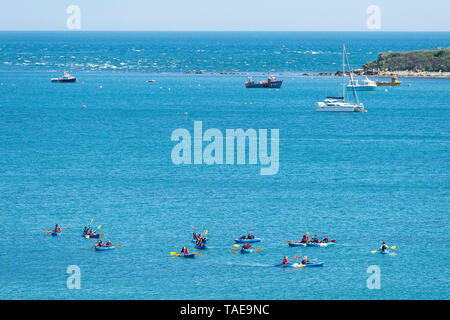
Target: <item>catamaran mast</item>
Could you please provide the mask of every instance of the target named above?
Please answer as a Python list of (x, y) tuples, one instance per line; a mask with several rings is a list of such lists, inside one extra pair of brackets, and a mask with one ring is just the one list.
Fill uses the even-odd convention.
[(342, 93), (343, 101), (345, 101), (345, 44), (343, 44), (342, 59), (342, 66), (343, 72), (342, 77)]

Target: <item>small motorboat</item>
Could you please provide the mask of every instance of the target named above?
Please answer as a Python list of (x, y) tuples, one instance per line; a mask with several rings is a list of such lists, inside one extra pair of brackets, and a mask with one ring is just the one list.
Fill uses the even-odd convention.
[(275, 77), (268, 77), (268, 80), (266, 81), (255, 82), (251, 77), (249, 77), (247, 82), (245, 82), (246, 89), (247, 88), (280, 88), (282, 84), (283, 80), (279, 80)]
[(376, 81), (377, 86), (399, 86), (402, 82), (397, 80), (399, 79), (396, 77), (392, 77), (391, 80), (391, 82), (380, 81)]
[(366, 78), (361, 81), (361, 83), (356, 79), (352, 80), (354, 81), (349, 81), (347, 86), (347, 90), (351, 90), (353, 89), (361, 91), (371, 91), (376, 90), (377, 86), (377, 84), (375, 81), (371, 80), (366, 77)]
[(63, 77), (59, 78), (53, 78), (52, 77), (51, 82), (76, 82), (76, 77), (71, 76), (69, 73), (65, 72), (64, 71)]

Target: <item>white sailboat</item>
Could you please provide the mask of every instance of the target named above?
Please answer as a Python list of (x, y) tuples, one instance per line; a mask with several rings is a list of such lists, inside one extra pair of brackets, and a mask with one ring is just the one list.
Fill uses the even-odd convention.
[(357, 95), (356, 90), (353, 85), (352, 88), (353, 95), (355, 103), (347, 102), (345, 98), (346, 91), (345, 78), (345, 63), (347, 62), (349, 68), (350, 80), (352, 84), (354, 80), (349, 64), (346, 49), (344, 44), (343, 46), (343, 57), (342, 64), (343, 70), (342, 93), (342, 97), (328, 97), (323, 101), (316, 103), (316, 107), (315, 111), (320, 112), (364, 112), (364, 105), (359, 100)]

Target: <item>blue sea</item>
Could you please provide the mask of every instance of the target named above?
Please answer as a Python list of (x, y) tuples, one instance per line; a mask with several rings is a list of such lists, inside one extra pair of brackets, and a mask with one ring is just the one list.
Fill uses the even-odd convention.
[[(450, 79), (401, 79), (402, 85), (358, 94), (368, 113), (337, 114), (313, 112), (315, 102), (340, 92), (341, 78), (301, 76), (305, 72), (336, 72), (340, 67), (342, 42), (347, 46), (353, 68), (376, 59), (379, 52), (450, 47), (450, 33), (157, 32), (0, 32), (0, 299), (450, 299), (449, 243), (450, 175)], [(202, 121), (203, 129), (280, 129), (279, 170), (275, 175), (260, 175), (260, 165), (175, 165), (171, 158), (173, 130), (183, 127), (193, 133), (194, 121)], [(208, 249), (192, 260), (170, 256), (171, 251), (179, 252), (184, 245), (193, 250), (192, 227), (208, 233)], [(289, 248), (286, 241), (300, 239), (305, 232), (336, 240), (336, 246), (324, 248)], [(95, 241), (81, 238), (81, 231), (93, 219), (92, 227), (121, 248), (108, 252), (93, 251)], [(280, 90), (246, 89), (243, 84), (249, 74), (262, 81), (269, 71), (284, 81)], [(232, 251), (234, 240), (250, 231), (262, 240), (259, 251), (244, 255)], [(275, 269), (285, 254), (291, 259), (297, 255), (324, 262), (323, 268)], [(67, 269), (71, 264), (81, 268), (81, 289), (67, 289)], [(381, 289), (367, 289), (368, 266), (379, 266)], [(50, 78), (61, 76), (65, 70), (77, 77), (76, 84), (51, 83)], [(389, 255), (372, 254), (384, 241), (397, 248)], [(66, 228), (60, 237), (49, 236), (45, 230), (57, 224)]]

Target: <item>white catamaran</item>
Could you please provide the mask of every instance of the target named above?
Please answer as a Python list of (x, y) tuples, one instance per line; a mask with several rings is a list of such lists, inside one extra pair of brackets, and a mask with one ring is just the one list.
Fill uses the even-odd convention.
[(342, 93), (342, 97), (328, 97), (322, 102), (317, 102), (315, 111), (320, 112), (365, 112), (363, 103), (359, 102), (356, 90), (353, 85), (352, 88), (353, 95), (355, 103), (347, 102), (345, 98), (346, 88), (345, 81), (346, 83), (345, 68), (345, 63), (347, 63), (349, 71), (351, 84), (354, 81), (352, 72), (350, 68), (347, 54), (346, 49), (344, 44), (343, 47), (343, 55), (342, 64), (343, 70)]

